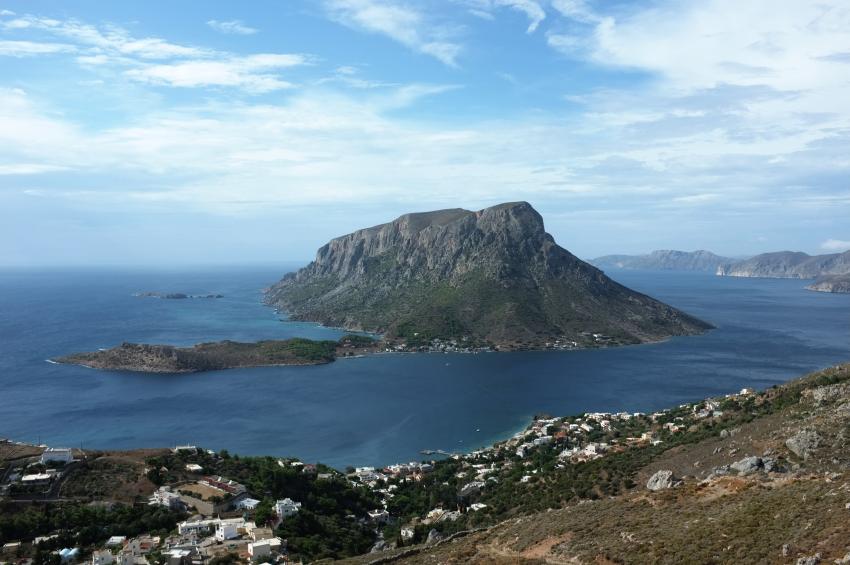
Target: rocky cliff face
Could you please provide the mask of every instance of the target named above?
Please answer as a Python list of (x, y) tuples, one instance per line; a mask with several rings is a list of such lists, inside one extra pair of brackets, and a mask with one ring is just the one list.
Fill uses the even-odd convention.
[(812, 279), (827, 275), (837, 275), (850, 274), (850, 252), (812, 256), (801, 252), (784, 251), (758, 255), (746, 260), (718, 267), (717, 274), (721, 276), (780, 278)]
[(392, 222), (359, 231), (334, 239), (320, 249), (314, 261), (300, 271), (288, 275), (267, 291), (266, 302), (288, 312), (294, 319), (317, 321), (323, 324), (379, 332), (406, 339), (447, 338), (490, 341), (499, 344), (537, 347), (559, 339), (579, 341), (578, 337), (601, 333), (617, 342), (632, 343), (701, 332), (711, 326), (664, 304), (623, 287), (557, 245), (544, 228), (542, 217), (526, 202), (499, 205), (476, 212), (458, 209), (404, 215)]
[(597, 258), (590, 261), (593, 265), (602, 269), (618, 268), (625, 269), (670, 270), (685, 271), (716, 272), (720, 266), (730, 263), (732, 259), (720, 256), (708, 251), (700, 250), (689, 252), (673, 250), (657, 250), (645, 255), (610, 255)]

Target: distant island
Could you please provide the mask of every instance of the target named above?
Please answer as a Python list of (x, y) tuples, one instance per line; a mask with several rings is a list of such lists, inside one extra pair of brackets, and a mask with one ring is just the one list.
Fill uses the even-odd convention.
[(850, 274), (850, 251), (839, 253), (819, 255), (811, 255), (801, 252), (782, 251), (758, 255), (746, 260), (732, 263), (718, 268), (717, 274), (721, 276), (775, 278), (816, 279), (823, 276)]
[(705, 250), (699, 250), (690, 252), (674, 250), (657, 250), (648, 254), (640, 255), (608, 255), (596, 258), (588, 261), (593, 265), (601, 269), (608, 269), (612, 268), (627, 269), (666, 270), (708, 272), (715, 273), (722, 266), (734, 262), (731, 258), (720, 256)]
[(221, 294), (216, 294), (194, 295), (183, 293), (172, 293), (152, 292), (142, 292), (134, 294), (135, 297), (169, 299), (216, 299), (225, 297)]
[(712, 326), (650, 297), (626, 288), (556, 244), (544, 228), (542, 216), (526, 202), (504, 203), (475, 212), (461, 209), (406, 214), (393, 221), (333, 239), (318, 250), (315, 261), (297, 272), (289, 274), (266, 291), (266, 303), (287, 312), (292, 319), (317, 322), (325, 325), (384, 334), (386, 338), (415, 346), (429, 343), (436, 339), (452, 339), (466, 345), (486, 344), (501, 350), (631, 344), (661, 340), (673, 336), (699, 334)]
[(349, 335), (337, 341), (318, 341), (299, 338), (261, 341), (254, 343), (243, 343), (231, 341), (204, 343), (185, 348), (163, 345), (124, 343), (114, 348), (85, 353), (79, 353), (57, 358), (54, 362), (80, 365), (96, 369), (156, 373), (186, 373), (250, 367), (289, 365), (314, 365), (332, 362), (339, 356), (350, 356), (374, 351), (377, 341), (367, 336)]

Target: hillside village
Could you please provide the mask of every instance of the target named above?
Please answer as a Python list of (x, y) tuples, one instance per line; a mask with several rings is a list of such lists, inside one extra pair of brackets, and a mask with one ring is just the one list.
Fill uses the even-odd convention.
[[(138, 455), (135, 479), (121, 476), (119, 489), (102, 486), (115, 469), (97, 462), (127, 456), (2, 442), (2, 515), (65, 509), (70, 505), (98, 506), (98, 511), (136, 513), (124, 528), (114, 521), (92, 529), (62, 527), (51, 531), (43, 519), (34, 522), (42, 531), (15, 531), (14, 520), (0, 519), (1, 562), (20, 564), (90, 562), (94, 565), (194, 564), (242, 562), (286, 563), (369, 554), (394, 555), (409, 548), (431, 548), (517, 517), (585, 501), (615, 499), (636, 492), (658, 493), (698, 481), (704, 483), (736, 477), (764, 480), (800, 475), (813, 460), (812, 454), (827, 442), (823, 433), (805, 429), (789, 435), (783, 449), (772, 449), (759, 453), (734, 443), (744, 427), (802, 402), (828, 403), (847, 396), (850, 370), (840, 366), (801, 381), (759, 393), (749, 390), (653, 413), (589, 413), (567, 417), (538, 416), (523, 432), (490, 447), (437, 460), (339, 470), (286, 458), (246, 458), (187, 445)], [(690, 466), (654, 470), (653, 462), (707, 441), (723, 442)], [(101, 494), (81, 495), (80, 484), (104, 489)], [(156, 520), (156, 528), (144, 529), (145, 520)], [(137, 493), (122, 492), (138, 484)], [(845, 460), (836, 456), (838, 471)]]

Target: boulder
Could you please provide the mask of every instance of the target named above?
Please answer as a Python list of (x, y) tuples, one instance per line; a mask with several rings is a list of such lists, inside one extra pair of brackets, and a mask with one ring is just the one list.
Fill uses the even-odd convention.
[(837, 384), (818, 387), (811, 391), (812, 398), (817, 405), (821, 405), (827, 403), (847, 397), (850, 389), (846, 383), (840, 383), (842, 384)]
[(757, 472), (763, 468), (763, 461), (760, 457), (754, 456), (750, 456), (742, 459), (731, 464), (729, 468), (741, 475), (748, 475)]
[(676, 482), (673, 475), (673, 472), (669, 470), (659, 470), (651, 476), (646, 485), (646, 488), (651, 491), (657, 491), (670, 488), (675, 486)]
[(443, 535), (435, 529), (431, 529), (429, 533), (426, 540), (426, 545), (432, 545), (442, 540), (443, 539)]
[(793, 453), (804, 460), (808, 459), (816, 448), (820, 445), (822, 438), (816, 431), (810, 430), (800, 430), (793, 436), (787, 439), (785, 443), (786, 447)]
[(774, 458), (770, 457), (766, 457), (762, 459), (763, 467), (764, 471), (768, 473), (784, 473), (786, 470), (782, 464)]
[(370, 553), (377, 553), (385, 551), (388, 549), (387, 544), (384, 539), (379, 539), (373, 546), (370, 551)]
[(821, 556), (819, 553), (813, 556), (806, 556), (798, 558), (795, 565), (818, 565), (821, 561)]

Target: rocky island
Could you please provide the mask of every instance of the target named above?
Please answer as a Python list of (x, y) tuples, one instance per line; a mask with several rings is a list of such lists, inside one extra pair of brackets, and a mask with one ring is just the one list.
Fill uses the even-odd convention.
[(845, 275), (831, 275), (820, 277), (811, 284), (806, 287), (809, 290), (821, 292), (838, 293), (850, 293), (850, 274)]
[(140, 292), (133, 295), (137, 297), (148, 298), (175, 299), (179, 300), (184, 299), (214, 299), (223, 298), (223, 294), (213, 294), (195, 295), (176, 292), (171, 293), (155, 292), (150, 291), (146, 292)]
[(343, 337), (338, 341), (317, 341), (299, 338), (261, 341), (254, 343), (245, 343), (226, 341), (197, 344), (192, 347), (183, 348), (167, 345), (157, 345), (125, 343), (113, 348), (94, 352), (73, 354), (55, 359), (58, 363), (75, 364), (97, 369), (154, 373), (186, 373), (250, 367), (289, 365), (314, 365), (332, 362), (339, 356), (349, 356), (373, 351), (377, 342), (367, 336), (352, 335)]
[(429, 344), (435, 339), (452, 339), (464, 344), (487, 344), (499, 349), (539, 349), (566, 344), (571, 347), (643, 343), (704, 332), (712, 326), (650, 297), (628, 289), (559, 246), (545, 230), (542, 218), (526, 201), (498, 205), (475, 212), (459, 208), (404, 215), (393, 221), (336, 238), (319, 249), (314, 261), (297, 272), (289, 274), (266, 291), (266, 302), (288, 313), (292, 319), (317, 322), (321, 324), (384, 334), (388, 340), (400, 340), (409, 345)]
[(717, 255), (707, 250), (699, 250), (691, 252), (672, 250), (657, 250), (645, 255), (607, 255), (590, 260), (591, 264), (601, 269), (607, 269), (611, 268), (626, 269), (667, 270), (683, 271), (716, 272), (721, 266), (731, 263), (732, 259)]
[(775, 278), (815, 279), (819, 277), (830, 275), (845, 275), (850, 274), (850, 252), (827, 254), (814, 256), (801, 252), (782, 251), (762, 254), (745, 260), (718, 267), (717, 276)]

